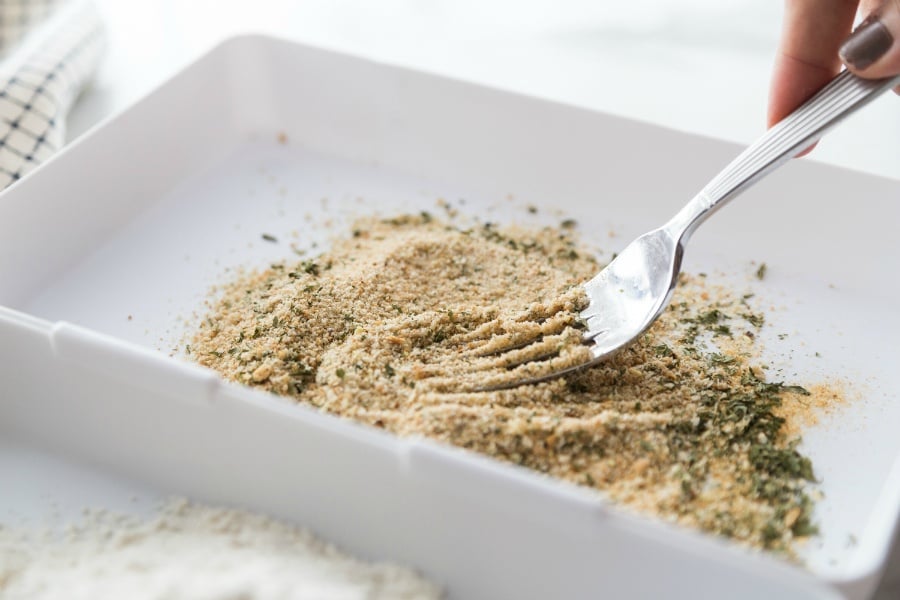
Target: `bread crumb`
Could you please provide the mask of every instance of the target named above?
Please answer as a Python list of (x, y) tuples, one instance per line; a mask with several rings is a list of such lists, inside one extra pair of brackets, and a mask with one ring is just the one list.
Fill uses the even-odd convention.
[(746, 296), (708, 282), (708, 278), (683, 275), (669, 308), (637, 342), (596, 367), (547, 382), (488, 392), (482, 388), (586, 361), (579, 312), (586, 302), (580, 284), (602, 268), (576, 237), (572, 227), (502, 228), (487, 222), (464, 230), (425, 214), (359, 221), (328, 253), (296, 263), (244, 274), (226, 284), (191, 342), (192, 358), (230, 378), (401, 435), (423, 435), (598, 490), (627, 507), (734, 539), (745, 544), (792, 555), (794, 542), (817, 532), (812, 520), (812, 464), (797, 448), (799, 433), (817, 411), (839, 404), (842, 390), (824, 384), (805, 388), (764, 379), (756, 333), (764, 326), (765, 316), (750, 309)]

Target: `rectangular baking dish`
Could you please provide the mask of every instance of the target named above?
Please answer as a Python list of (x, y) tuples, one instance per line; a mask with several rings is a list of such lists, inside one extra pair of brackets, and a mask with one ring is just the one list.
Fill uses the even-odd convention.
[[(324, 247), (358, 215), (431, 210), (440, 199), (484, 219), (539, 223), (575, 217), (585, 238), (607, 255), (672, 214), (739, 149), (731, 144), (264, 37), (246, 36), (225, 42), (129, 109), (96, 128), (0, 196), (0, 519), (40, 519), (52, 503), (76, 510), (86, 503), (120, 507), (132, 493), (144, 499), (179, 494), (210, 502), (250, 507), (295, 521), (365, 557), (405, 561), (445, 584), (450, 598), (726, 597), (865, 598), (873, 591), (884, 569), (900, 509), (900, 411), (896, 337), (900, 330), (900, 283), (891, 274), (900, 245), (892, 227), (900, 218), (900, 183), (799, 160), (767, 179), (702, 228), (691, 243), (685, 267), (755, 293), (770, 309), (766, 359), (791, 382), (843, 381), (850, 401), (805, 431), (802, 448), (812, 457), (824, 496), (815, 513), (823, 534), (802, 549), (805, 567), (620, 509), (592, 492), (426, 440), (400, 439), (232, 384), (182, 358), (176, 350), (199, 317), (210, 288), (238, 266), (258, 266)], [(752, 277), (760, 261), (769, 265), (765, 281)]]

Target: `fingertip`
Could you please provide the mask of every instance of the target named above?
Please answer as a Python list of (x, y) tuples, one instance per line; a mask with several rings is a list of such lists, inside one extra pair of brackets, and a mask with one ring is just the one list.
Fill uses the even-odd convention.
[(839, 50), (839, 57), (849, 70), (860, 77), (869, 78), (879, 78), (892, 76), (900, 73), (900, 21), (900, 9), (891, 9), (895, 4), (890, 2), (888, 8), (869, 14), (843, 43)]
[(814, 143), (794, 156), (794, 158), (800, 158), (804, 157), (810, 153), (814, 150), (818, 143), (819, 142), (814, 142)]

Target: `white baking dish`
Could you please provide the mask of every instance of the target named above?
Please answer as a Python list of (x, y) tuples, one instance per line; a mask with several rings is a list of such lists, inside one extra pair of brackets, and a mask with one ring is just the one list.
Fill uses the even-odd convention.
[[(0, 520), (40, 516), (59, 504), (75, 509), (86, 502), (117, 507), (136, 490), (142, 499), (174, 494), (258, 509), (302, 523), (360, 555), (411, 563), (446, 585), (451, 598), (727, 597), (864, 598), (872, 592), (883, 569), (900, 510), (900, 419), (898, 353), (900, 283), (891, 275), (900, 244), (892, 229), (900, 219), (900, 183), (801, 161), (787, 166), (705, 225), (691, 244), (685, 267), (749, 289), (774, 310), (768, 317), (769, 358), (791, 382), (810, 383), (837, 377), (849, 382), (851, 404), (807, 430), (802, 447), (812, 457), (824, 496), (815, 513), (823, 533), (803, 549), (806, 568), (612, 507), (594, 493), (424, 440), (403, 440), (230, 384), (170, 353), (201, 309), (210, 287), (236, 265), (259, 265), (292, 255), (291, 247), (321, 246), (354, 215), (433, 210), (438, 197), (495, 220), (558, 220), (557, 209), (582, 223), (582, 235), (610, 253), (670, 215), (738, 150), (734, 145), (262, 37), (242, 37), (220, 46), (130, 109), (106, 122), (0, 196)], [(766, 281), (753, 281), (754, 260), (769, 264)]]

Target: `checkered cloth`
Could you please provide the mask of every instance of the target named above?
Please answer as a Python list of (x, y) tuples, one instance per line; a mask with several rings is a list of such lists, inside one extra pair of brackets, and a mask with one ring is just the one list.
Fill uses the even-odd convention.
[(0, 0), (0, 189), (7, 187), (46, 159), (62, 146), (65, 140), (65, 118), (72, 104), (98, 66), (104, 44), (104, 30), (95, 6), (88, 0)]

